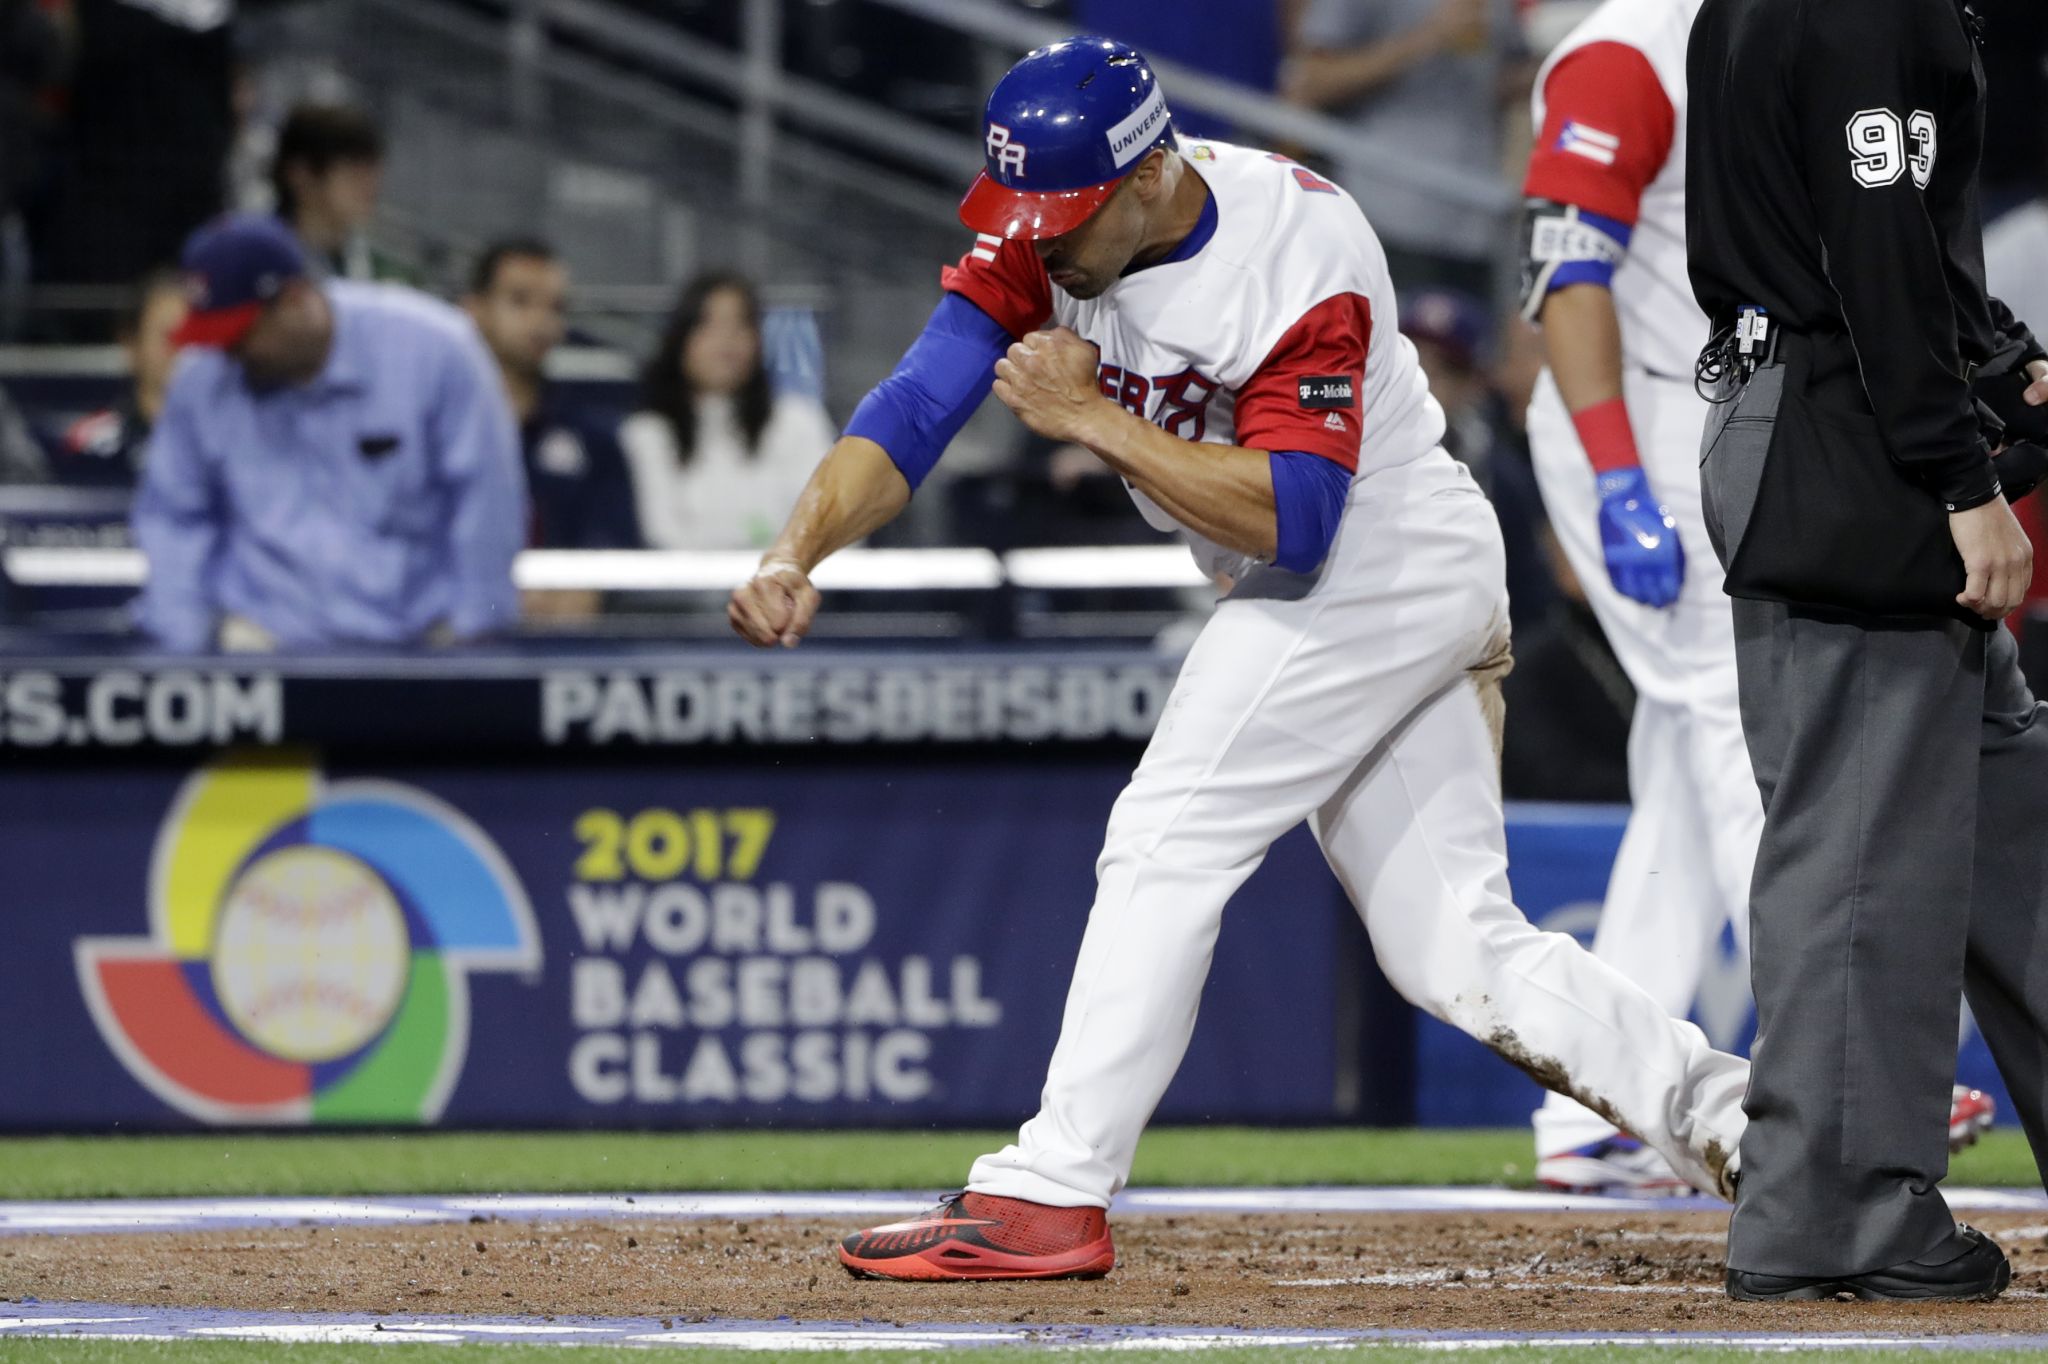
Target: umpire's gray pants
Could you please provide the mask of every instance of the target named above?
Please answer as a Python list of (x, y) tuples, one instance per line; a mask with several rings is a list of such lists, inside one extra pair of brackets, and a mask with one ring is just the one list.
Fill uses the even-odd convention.
[[(1740, 598), (1734, 603), (1742, 719), (1766, 814), (1752, 889), (1753, 983), (1759, 1022), (1728, 1259), (1733, 1268), (1780, 1275), (1852, 1275), (1917, 1258), (1953, 1234), (1954, 1220), (1936, 1186), (1947, 1172), (1946, 1128), (1961, 996), (1965, 986), (2040, 1163), (2048, 1142), (2048, 724), (2020, 674), (2013, 637), (1949, 622), (1904, 626)], [(1703, 477), (1707, 519), (1724, 564), (1741, 539), (1770, 435), (1780, 369), (1769, 369), (1709, 422)]]

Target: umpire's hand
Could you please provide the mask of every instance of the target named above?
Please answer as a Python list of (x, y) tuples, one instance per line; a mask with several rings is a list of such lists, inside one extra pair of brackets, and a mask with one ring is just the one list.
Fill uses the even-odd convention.
[(2000, 496), (1969, 510), (1949, 514), (1951, 534), (1966, 570), (1966, 584), (1957, 602), (1989, 620), (2000, 620), (2021, 606), (2031, 581), (2033, 548), (2005, 498)]

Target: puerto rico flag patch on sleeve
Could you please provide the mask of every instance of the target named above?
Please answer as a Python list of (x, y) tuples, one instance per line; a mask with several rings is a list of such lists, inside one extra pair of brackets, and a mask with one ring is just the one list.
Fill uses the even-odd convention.
[(1583, 157), (1603, 166), (1614, 166), (1621, 144), (1620, 137), (1575, 120), (1567, 120), (1563, 125), (1556, 145), (1558, 150)]

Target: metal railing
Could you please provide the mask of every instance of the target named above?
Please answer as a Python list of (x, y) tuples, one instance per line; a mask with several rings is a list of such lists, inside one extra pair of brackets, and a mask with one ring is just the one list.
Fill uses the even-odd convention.
[[(601, 0), (524, 0), (515, 13), (522, 19), (630, 51), (637, 59), (730, 96), (739, 103), (740, 186), (742, 202), (758, 207), (769, 199), (782, 117), (964, 186), (980, 165), (979, 150), (971, 141), (785, 71), (778, 63), (786, 0), (738, 0), (743, 7), (742, 49), (737, 53)], [(1510, 186), (1493, 176), (1437, 164), (1408, 151), (1364, 137), (1340, 120), (1290, 104), (1259, 90), (1172, 62), (1152, 62), (1172, 99), (1200, 105), (1254, 133), (1302, 148), (1367, 175), (1427, 192), (1454, 206), (1504, 215), (1518, 202)], [(870, 0), (880, 5), (1020, 54), (1068, 34), (1070, 28), (983, 0)], [(525, 50), (544, 40), (528, 33), (516, 44)]]
[[(1448, 203), (1492, 213), (1504, 213), (1517, 206), (1517, 195), (1497, 177), (1439, 165), (1392, 146), (1361, 137), (1355, 129), (1337, 119), (1284, 102), (1269, 93), (1168, 61), (1149, 59), (1171, 102), (1200, 106), (1264, 137), (1293, 144), (1368, 175), (1427, 192)], [(939, 24), (1021, 53), (1072, 34), (1071, 26), (1036, 18), (987, 0), (869, 0), (875, 4)], [(776, 5), (782, 0), (748, 0), (749, 4)]]
[[(1207, 581), (1182, 545), (1170, 544), (1017, 549), (1001, 554), (978, 548), (906, 549), (846, 549), (831, 557), (812, 575), (816, 586), (827, 591), (988, 591), (1007, 586), (1030, 589), (1173, 589), (1204, 586)], [(584, 590), (632, 593), (725, 593), (751, 577), (761, 558), (756, 551), (528, 550), (518, 554), (513, 570), (514, 585), (526, 590)], [(147, 576), (147, 561), (139, 549), (114, 547), (16, 546), (0, 551), (0, 575), (18, 586), (36, 588), (117, 588), (142, 586)]]

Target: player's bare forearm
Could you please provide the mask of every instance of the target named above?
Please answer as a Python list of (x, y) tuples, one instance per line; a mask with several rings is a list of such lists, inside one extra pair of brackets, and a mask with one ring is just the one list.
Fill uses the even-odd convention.
[(1269, 453), (1258, 450), (1183, 440), (1105, 400), (1080, 442), (1183, 525), (1220, 545), (1267, 560), (1276, 552), (1277, 516)]
[(808, 576), (820, 561), (890, 521), (908, 502), (911, 491), (907, 481), (880, 445), (864, 438), (849, 436), (839, 439), (813, 474), (780, 536), (764, 555), (757, 573), (734, 591), (728, 605), (729, 622), (741, 637), (758, 646), (794, 647), (807, 632), (821, 601)]
[(891, 521), (909, 502), (911, 493), (907, 480), (879, 444), (859, 436), (846, 436), (837, 441), (812, 475), (780, 535), (763, 556), (763, 563), (791, 563), (807, 574), (832, 553), (854, 543)]
[(1572, 284), (1551, 293), (1545, 301), (1540, 316), (1546, 360), (1568, 411), (1577, 413), (1623, 395), (1623, 365), (1620, 326), (1611, 291), (1598, 284)]

